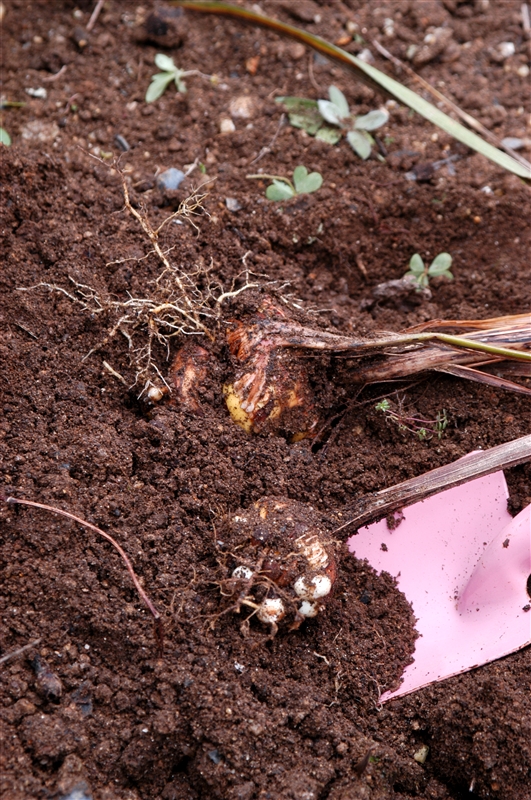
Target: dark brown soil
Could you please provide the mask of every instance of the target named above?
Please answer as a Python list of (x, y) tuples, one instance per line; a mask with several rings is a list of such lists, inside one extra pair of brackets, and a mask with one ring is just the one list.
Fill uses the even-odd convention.
[[(306, 361), (323, 437), (293, 443), (275, 434), (247, 435), (228, 416), (221, 387), (234, 375), (225, 339), (226, 324), (268, 294), (306, 324), (355, 335), (404, 328), (432, 318), (479, 318), (525, 312), (529, 307), (529, 189), (403, 109), (395, 108), (381, 138), (388, 158), (361, 162), (343, 142), (333, 148), (285, 125), (264, 157), (255, 159), (279, 129), (280, 111), (273, 98), (284, 93), (323, 98), (332, 82), (341, 87), (359, 114), (378, 106), (381, 100), (337, 69), (278, 37), (215, 18), (151, 16), (154, 3), (107, 2), (92, 33), (83, 33), (94, 3), (7, 0), (2, 36), (4, 97), (27, 105), (3, 112), (14, 145), (2, 149), (3, 266), (1, 280), (2, 365), (1, 482), (5, 493), (59, 506), (111, 532), (126, 550), (165, 621), (164, 653), (158, 654), (151, 618), (142, 606), (120, 559), (107, 543), (68, 521), (32, 508), (1, 507), (1, 656), (40, 638), (37, 648), (0, 664), (0, 796), (7, 799), (87, 797), (96, 800), (194, 800), (198, 798), (328, 800), (403, 798), (529, 800), (531, 780), (531, 649), (380, 707), (379, 694), (397, 683), (414, 649), (415, 632), (410, 607), (391, 579), (344, 555), (333, 597), (318, 617), (274, 636), (253, 617), (247, 635), (223, 588), (230, 560), (223, 538), (227, 517), (267, 496), (297, 499), (332, 524), (342, 509), (358, 497), (451, 461), (474, 449), (496, 445), (529, 432), (531, 402), (525, 397), (436, 374), (404, 390), (403, 384), (370, 387), (359, 396), (351, 378), (356, 365), (338, 357)], [(159, 171), (200, 161), (215, 181), (193, 226), (169, 224), (162, 239), (173, 263), (192, 274), (200, 268), (227, 291), (247, 267), (261, 286), (221, 305), (222, 315), (206, 321), (214, 338), (193, 337), (208, 353), (207, 368), (191, 403), (165, 399), (152, 407), (139, 399), (126, 339), (119, 332), (89, 356), (112, 328), (113, 315), (90, 313), (56, 290), (19, 291), (43, 282), (73, 291), (72, 279), (119, 300), (148, 296), (161, 269), (146, 238), (125, 207), (120, 180), (108, 154), (119, 155), (118, 134), (131, 146), (122, 158), (134, 203), (159, 225), (186, 192), (164, 197), (154, 182)], [(262, 9), (339, 41), (354, 20), (366, 42), (346, 45), (354, 53), (378, 37), (399, 58), (433, 26), (452, 30), (451, 46), (418, 70), (501, 136), (530, 137), (531, 103), (519, 0), (406, 0), (284, 3), (263, 1)], [(373, 300), (374, 286), (402, 276), (414, 251), (429, 259), (443, 250), (453, 254), (455, 281), (433, 280), (431, 299)], [(265, 200), (263, 185), (244, 176), (255, 171), (288, 174), (300, 163), (323, 172), (323, 189), (280, 205)], [(443, 438), (424, 441), (385, 422), (374, 398), (399, 388), (405, 409), (429, 420), (445, 408), (449, 423)], [(218, 75), (217, 85), (198, 75), (187, 78), (188, 94), (170, 89), (152, 106), (143, 102), (157, 52), (167, 52), (182, 69)], [(531, 502), (530, 465), (508, 471), (513, 512)], [(451, 153), (461, 157), (422, 182), (404, 177), (415, 166), (440, 160)], [(234, 133), (220, 134), (220, 122), (242, 95), (251, 109), (249, 118), (234, 117)], [(156, 343), (153, 359), (163, 375), (169, 375), (167, 352)], [(496, 46), (513, 41), (516, 54), (500, 62)], [(29, 97), (24, 89), (46, 87), (47, 98)], [(424, 744), (431, 748), (424, 765), (413, 758)], [(395, 19), (395, 35), (382, 34), (385, 18)], [(125, 386), (103, 367), (103, 360), (126, 379)], [(135, 347), (146, 345), (146, 331), (138, 330)], [(49, 670), (63, 685), (51, 692)], [(185, 340), (172, 339), (170, 359)], [(187, 182), (204, 180), (197, 168)]]

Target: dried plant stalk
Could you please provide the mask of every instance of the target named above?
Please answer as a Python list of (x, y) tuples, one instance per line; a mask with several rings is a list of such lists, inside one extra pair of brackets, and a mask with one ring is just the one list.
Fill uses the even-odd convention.
[[(434, 320), (433, 329), (413, 330), (397, 334), (384, 332), (363, 340), (309, 328), (289, 319), (283, 309), (266, 299), (258, 311), (246, 321), (234, 321), (226, 336), (236, 368), (236, 377), (226, 390), (228, 407), (234, 420), (248, 431), (286, 431), (297, 436), (312, 435), (316, 422), (310, 390), (302, 361), (288, 351), (326, 352), (360, 359), (359, 365), (352, 373), (352, 380), (360, 385), (398, 379), (432, 370), (451, 373), (464, 378), (531, 395), (531, 389), (507, 378), (484, 371), (494, 367), (502, 372), (509, 365), (519, 364), (520, 374), (531, 377), (531, 314), (480, 321), (452, 321), (448, 323)], [(294, 407), (299, 411), (299, 428), (295, 427), (288, 418)], [(458, 335), (438, 330), (446, 327), (465, 330)]]

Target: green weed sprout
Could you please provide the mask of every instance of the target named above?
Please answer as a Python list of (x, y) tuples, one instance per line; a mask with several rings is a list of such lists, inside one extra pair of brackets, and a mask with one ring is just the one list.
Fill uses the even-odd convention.
[(444, 277), (449, 280), (453, 280), (453, 275), (450, 270), (452, 262), (452, 256), (448, 253), (444, 252), (438, 254), (429, 266), (425, 265), (423, 260), (419, 254), (415, 253), (411, 258), (409, 264), (409, 270), (404, 277), (412, 276), (419, 287), (428, 287), (430, 277)]
[(399, 398), (397, 410), (394, 410), (390, 401), (385, 398), (374, 405), (375, 410), (382, 412), (385, 416), (387, 421), (396, 424), (401, 432), (408, 431), (415, 434), (420, 441), (428, 441), (435, 436), (440, 440), (446, 430), (448, 423), (447, 413), (445, 409), (437, 413), (435, 420), (425, 419), (406, 414), (403, 407), (403, 403)]
[(293, 172), (293, 181), (286, 177), (261, 173), (245, 176), (249, 179), (267, 179), (272, 180), (266, 191), (266, 196), (269, 200), (276, 201), (282, 201), (290, 199), (298, 195), (315, 192), (322, 186), (323, 180), (322, 175), (318, 172), (314, 172), (308, 173), (306, 166), (298, 165)]
[(363, 159), (367, 159), (370, 155), (374, 140), (368, 131), (373, 131), (386, 124), (389, 118), (388, 112), (384, 109), (373, 110), (367, 114), (357, 117), (351, 115), (347, 100), (342, 92), (337, 87), (332, 85), (329, 89), (329, 100), (318, 100), (318, 106), (319, 112), (326, 121), (341, 128), (346, 131), (346, 137), (353, 150)]
[(191, 74), (176, 67), (171, 57), (159, 53), (155, 55), (155, 64), (162, 72), (153, 75), (145, 96), (145, 103), (151, 103), (161, 97), (170, 83), (175, 82), (178, 93), (186, 93), (187, 89), (183, 79), (185, 76)]
[[(277, 97), (276, 101), (282, 103), (287, 109), (290, 123), (295, 127), (304, 129), (308, 133), (332, 145), (337, 143), (345, 132), (347, 140), (354, 151), (364, 160), (369, 157), (374, 140), (370, 133), (385, 124), (389, 118), (388, 112), (384, 109), (374, 110), (365, 115), (356, 117), (351, 114), (346, 98), (339, 88), (332, 85), (329, 89), (329, 100), (322, 100), (314, 101), (303, 98), (293, 97)], [(329, 127), (325, 122), (337, 127)]]
[(9, 134), (4, 128), (0, 127), (0, 144), (7, 146), (11, 145), (11, 138)]

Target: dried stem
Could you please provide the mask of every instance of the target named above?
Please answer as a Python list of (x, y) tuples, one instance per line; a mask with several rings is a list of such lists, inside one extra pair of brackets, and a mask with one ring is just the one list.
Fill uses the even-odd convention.
[(89, 32), (91, 32), (95, 25), (102, 9), (104, 4), (104, 0), (98, 0), (92, 14), (87, 24), (86, 29)]
[(39, 638), (9, 653), (8, 653), (0, 658), (0, 664), (4, 663), (23, 654), (29, 650), (37, 646), (41, 643), (42, 639)]

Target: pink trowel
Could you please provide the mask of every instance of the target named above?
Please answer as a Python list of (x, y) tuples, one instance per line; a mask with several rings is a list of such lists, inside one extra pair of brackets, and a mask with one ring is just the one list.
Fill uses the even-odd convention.
[(394, 530), (390, 530), (385, 520), (362, 528), (348, 542), (349, 548), (358, 558), (365, 559), (378, 571), (385, 571), (396, 577), (398, 585), (412, 605), (419, 634), (412, 664), (406, 667), (400, 689), (382, 695), (381, 702), (405, 695), (425, 686), (490, 662), (531, 644), (531, 598), (531, 505), (513, 519), (506, 510), (508, 493), (503, 472), (497, 472), (443, 492), (404, 509), (404, 518)]

